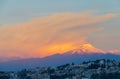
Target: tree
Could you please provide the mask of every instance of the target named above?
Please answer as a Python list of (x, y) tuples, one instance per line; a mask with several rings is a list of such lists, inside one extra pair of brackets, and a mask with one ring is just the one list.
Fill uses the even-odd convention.
[(119, 62), (118, 67), (120, 67), (120, 63)]
[(100, 66), (100, 64), (95, 64), (97, 63), (93, 64), (92, 63), (89, 67), (88, 65), (88, 69), (98, 69)]
[(2, 75), (4, 76), (0, 76), (0, 79), (10, 79), (10, 77), (8, 76)]
[(73, 61), (71, 65), (75, 65), (75, 63)]
[(24, 70), (23, 70), (19, 72), (18, 73), (18, 77), (21, 79), (26, 79), (27, 75), (27, 72), (25, 68)]

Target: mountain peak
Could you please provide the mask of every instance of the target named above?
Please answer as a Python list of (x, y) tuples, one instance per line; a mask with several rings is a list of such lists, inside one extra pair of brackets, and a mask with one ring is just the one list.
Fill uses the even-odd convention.
[(88, 43), (82, 45), (80, 45), (78, 49), (75, 49), (68, 52), (71, 52), (72, 54), (76, 53), (81, 54), (85, 53), (89, 54), (94, 53), (103, 53), (105, 52), (101, 50)]

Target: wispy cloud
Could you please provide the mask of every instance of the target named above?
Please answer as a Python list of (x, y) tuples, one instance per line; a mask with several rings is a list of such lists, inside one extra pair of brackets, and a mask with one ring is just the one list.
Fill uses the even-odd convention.
[(14, 25), (0, 27), (0, 51), (4, 51), (5, 52), (0, 52), (1, 53), (0, 55), (6, 56), (10, 56), (12, 55), (24, 57), (25, 55), (29, 56), (27, 57), (36, 56), (40, 57), (50, 55), (57, 53), (63, 52), (74, 49), (80, 47), (78, 46), (85, 43), (89, 43), (87, 41), (88, 36), (93, 33), (97, 31), (99, 31), (103, 29), (102, 27), (98, 27), (92, 26), (90, 25), (97, 24), (98, 24), (109, 20), (117, 16), (116, 14), (112, 14), (98, 15), (95, 14), (90, 12), (84, 12), (80, 13), (59, 13), (53, 14), (49, 16), (44, 17), (26, 22), (27, 23), (22, 23)]

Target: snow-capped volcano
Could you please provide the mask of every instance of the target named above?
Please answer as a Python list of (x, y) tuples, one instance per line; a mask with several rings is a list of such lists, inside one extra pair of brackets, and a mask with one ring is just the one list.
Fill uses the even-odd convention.
[(104, 53), (104, 51), (99, 49), (88, 43), (82, 45), (80, 45), (78, 49), (75, 49), (67, 52), (70, 52), (72, 54), (76, 53), (80, 54), (84, 54), (84, 53), (88, 54), (95, 53)]
[(17, 70), (27, 68), (39, 67), (44, 66), (57, 66), (62, 64), (74, 62), (77, 63), (82, 63), (83, 61), (87, 61), (99, 59), (109, 59), (120, 60), (120, 55), (113, 54), (111, 53), (105, 52), (97, 48), (96, 48), (90, 44), (88, 42), (87, 44), (83, 44), (79, 46), (79, 49), (75, 49), (67, 52), (65, 52), (61, 54), (56, 54), (52, 55), (42, 58), (34, 58), (22, 59), (16, 60), (5, 62), (1, 62), (0, 65), (0, 70)]

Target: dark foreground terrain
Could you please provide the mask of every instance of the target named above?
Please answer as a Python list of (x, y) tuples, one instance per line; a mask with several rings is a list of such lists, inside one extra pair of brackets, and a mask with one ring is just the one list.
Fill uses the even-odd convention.
[(56, 67), (38, 67), (29, 69), (25, 69), (18, 71), (12, 71), (14, 72), (10, 71), (9, 72), (7, 71), (0, 71), (0, 79), (120, 79), (120, 63), (119, 61), (104, 59), (99, 59), (101, 60), (91, 61), (84, 62), (81, 64), (73, 64), (75, 63), (61, 65)]

